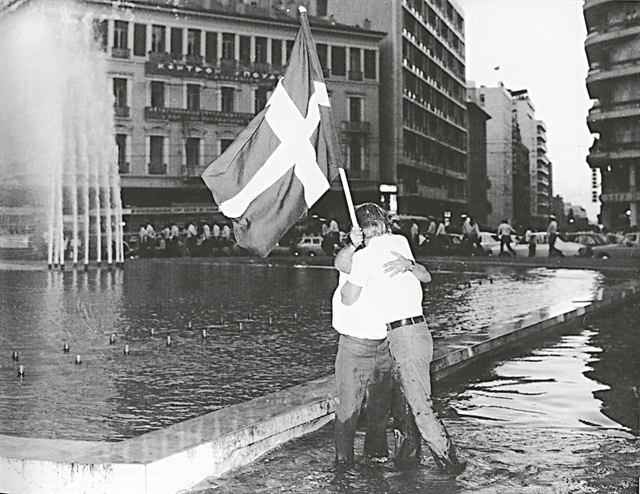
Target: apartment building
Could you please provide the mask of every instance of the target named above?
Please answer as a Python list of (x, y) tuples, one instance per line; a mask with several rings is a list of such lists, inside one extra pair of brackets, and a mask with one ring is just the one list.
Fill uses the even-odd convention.
[(467, 140), (464, 22), (462, 9), (452, 0), (351, 0), (347, 2), (339, 0), (325, 0), (314, 2), (322, 7), (317, 13), (344, 24), (365, 26), (387, 33), (380, 43), (380, 146), (381, 178), (384, 184), (397, 186), (398, 211), (405, 213), (458, 216), (467, 209)]
[(527, 89), (510, 91), (513, 98), (514, 109), (523, 144), (528, 148), (529, 170), (528, 174), (529, 178), (530, 211), (529, 211), (531, 226), (537, 229), (546, 229), (550, 212), (550, 197), (552, 197), (552, 187), (550, 173), (551, 164), (547, 156), (547, 145), (546, 126), (543, 121), (535, 119), (535, 108)]
[(467, 81), (468, 143), (467, 153), (468, 163), (467, 171), (468, 177), (468, 214), (482, 225), (487, 225), (488, 216), (492, 208), (487, 196), (487, 192), (491, 184), (487, 176), (487, 121), (492, 117), (482, 109), (479, 90), (472, 81)]
[(637, 227), (640, 210), (640, 83), (640, 3), (632, 1), (586, 0), (583, 8), (588, 34), (584, 44), (590, 68), (586, 80), (587, 89), (594, 102), (587, 118), (589, 128), (597, 137), (590, 151), (587, 161), (591, 167), (599, 169), (602, 181), (601, 208), (601, 221), (609, 230), (623, 230), (630, 227)]

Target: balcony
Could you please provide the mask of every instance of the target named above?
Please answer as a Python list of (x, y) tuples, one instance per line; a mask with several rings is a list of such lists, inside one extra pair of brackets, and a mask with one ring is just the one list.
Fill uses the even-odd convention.
[(612, 119), (627, 118), (629, 117), (640, 116), (640, 99), (636, 99), (634, 100), (622, 101), (609, 104), (594, 104), (593, 108), (590, 111), (587, 119), (588, 123), (596, 124), (605, 120)]
[(167, 165), (168, 164), (164, 163), (151, 162), (148, 166), (149, 174), (152, 175), (166, 175), (167, 171)]
[(398, 183), (398, 196), (403, 197), (416, 197), (439, 200), (449, 200), (446, 188), (431, 187), (421, 184), (400, 182), (402, 183)]
[(588, 34), (585, 43), (585, 48), (589, 49), (601, 44), (613, 42), (622, 39), (637, 36), (640, 32), (640, 16), (634, 19), (632, 18), (619, 23), (608, 26), (606, 30), (600, 30)]
[(250, 122), (254, 115), (250, 113), (213, 111), (207, 110), (192, 110), (177, 108), (161, 108), (147, 107), (145, 110), (145, 119), (150, 120), (189, 121), (194, 121), (208, 123), (219, 123), (234, 124), (246, 126)]
[(352, 81), (362, 81), (363, 79), (363, 72), (359, 71), (349, 71), (348, 75), (348, 79)]
[(155, 62), (163, 63), (168, 62), (171, 60), (171, 56), (169, 53), (165, 52), (156, 52), (150, 51), (148, 55), (150, 61)]
[(185, 59), (187, 64), (198, 65), (202, 65), (203, 61), (203, 57), (200, 55), (186, 55), (186, 59)]
[(624, 62), (613, 64), (605, 69), (599, 68), (589, 70), (586, 81), (587, 86), (596, 83), (609, 80), (640, 75), (640, 65), (639, 60), (635, 59), (631, 60), (628, 60)]
[(130, 163), (128, 162), (119, 162), (118, 165), (118, 173), (121, 174), (126, 174), (130, 173)]
[(130, 59), (131, 57), (131, 50), (127, 48), (119, 48), (113, 47), (112, 50), (112, 56), (113, 58), (126, 59)]
[(158, 54), (158, 58), (163, 60), (150, 60), (145, 65), (145, 75), (161, 75), (216, 80), (229, 80), (241, 82), (270, 82), (275, 85), (284, 70), (282, 66), (262, 63), (250, 64), (241, 63), (235, 60), (220, 60), (218, 65), (203, 65), (201, 57), (198, 64), (173, 60), (173, 54)]
[(545, 141), (539, 138), (537, 140), (537, 150), (540, 150), (546, 152), (547, 150), (547, 146)]
[(114, 113), (115, 117), (122, 118), (129, 118), (130, 114), (130, 107), (126, 106), (114, 106)]
[(369, 134), (370, 130), (370, 122), (366, 121), (355, 122), (351, 121), (343, 121), (341, 125), (342, 132)]

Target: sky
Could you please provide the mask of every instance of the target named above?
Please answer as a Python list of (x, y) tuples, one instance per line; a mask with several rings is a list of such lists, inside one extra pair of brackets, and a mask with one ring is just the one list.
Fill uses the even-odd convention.
[(510, 90), (527, 89), (535, 108), (535, 118), (544, 121), (547, 127), (547, 155), (552, 163), (553, 194), (562, 196), (565, 202), (583, 207), (594, 222), (600, 210), (600, 203), (591, 203), (591, 171), (585, 160), (593, 140), (586, 124), (586, 119), (591, 103), (585, 84), (588, 67), (584, 46), (586, 28), (582, 9), (584, 0), (456, 0), (464, 10), (467, 78), (478, 86), (496, 87), (500, 81)]

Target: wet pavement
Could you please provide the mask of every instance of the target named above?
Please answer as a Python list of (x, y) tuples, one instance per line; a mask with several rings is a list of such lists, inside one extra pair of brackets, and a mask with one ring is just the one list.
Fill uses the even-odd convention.
[[(304, 493), (450, 493), (469, 492), (485, 494), (504, 493), (637, 493), (640, 472), (639, 407), (637, 377), (639, 373), (637, 330), (640, 324), (640, 306), (637, 301), (619, 310), (590, 317), (584, 324), (564, 335), (538, 341), (530, 348), (516, 348), (492, 361), (479, 364), (457, 376), (434, 384), (434, 397), (436, 406), (457, 445), (468, 462), (467, 470), (455, 478), (439, 474), (431, 457), (425, 457), (419, 469), (398, 471), (391, 462), (383, 464), (373, 463), (358, 455), (355, 468), (338, 472), (333, 463), (333, 423), (307, 436), (289, 442), (252, 463), (217, 478), (207, 479), (187, 492), (191, 494), (232, 494), (285, 492)], [(365, 437), (359, 432), (355, 450), (361, 453)]]

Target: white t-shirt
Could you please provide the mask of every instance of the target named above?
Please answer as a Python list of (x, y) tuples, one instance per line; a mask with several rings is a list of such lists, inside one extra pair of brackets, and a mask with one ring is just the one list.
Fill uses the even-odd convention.
[(354, 254), (351, 271), (348, 276), (348, 281), (357, 286), (363, 287), (357, 303), (361, 304), (361, 311), (370, 313), (386, 324), (400, 319), (422, 315), (422, 303), (423, 291), (420, 281), (410, 272), (401, 273), (391, 277), (384, 271), (383, 264), (398, 258), (390, 252), (394, 251), (409, 259), (414, 259), (408, 241), (404, 236), (388, 234), (370, 240), (367, 246)]
[(342, 303), (341, 292), (342, 287), (346, 284), (348, 275), (339, 271), (339, 282), (332, 299), (332, 325), (336, 331), (342, 334), (364, 339), (380, 340), (386, 338), (387, 329), (385, 323), (379, 318), (376, 319), (376, 313), (368, 308), (362, 305), (360, 299), (351, 306), (347, 306)]

